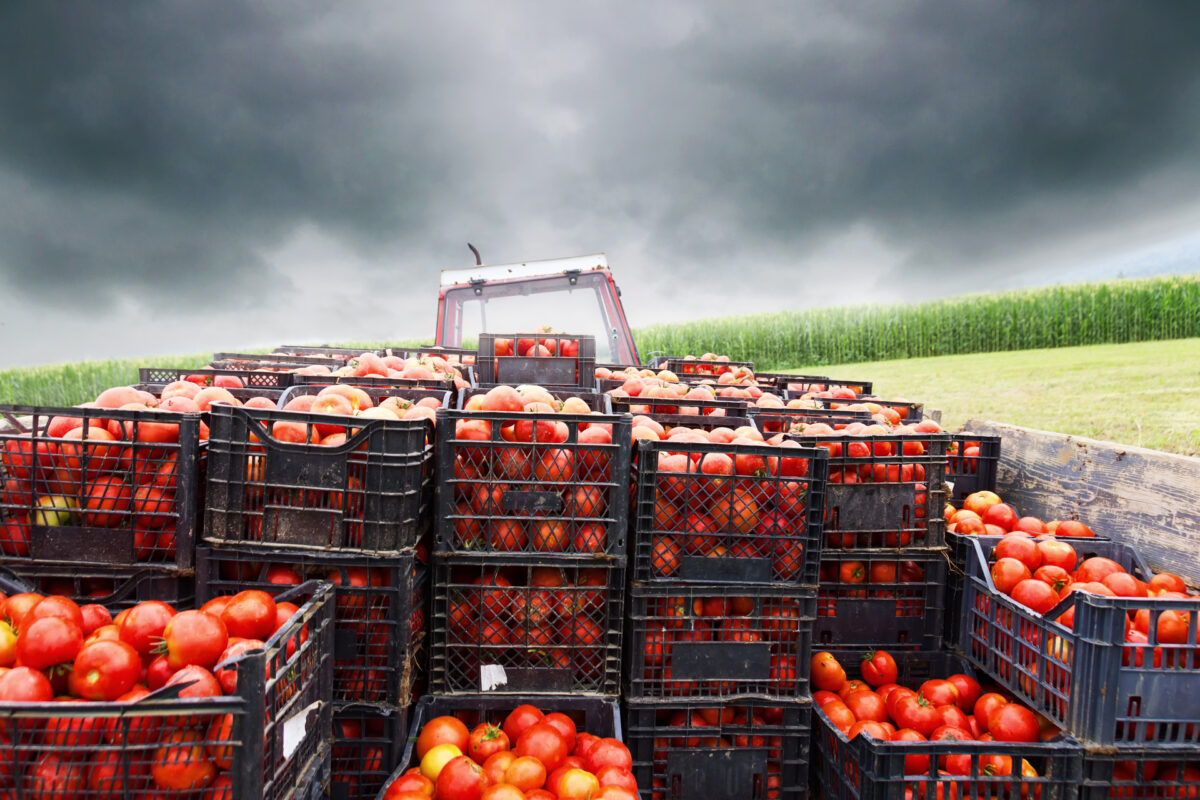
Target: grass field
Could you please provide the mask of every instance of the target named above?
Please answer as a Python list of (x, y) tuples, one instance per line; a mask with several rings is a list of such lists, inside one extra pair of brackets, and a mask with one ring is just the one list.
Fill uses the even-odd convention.
[(885, 398), (919, 400), (943, 412), (943, 426), (954, 431), (970, 418), (979, 418), (1200, 457), (1200, 338), (1167, 341), (976, 354), (815, 367), (799, 370), (834, 377), (873, 378), (876, 392)]

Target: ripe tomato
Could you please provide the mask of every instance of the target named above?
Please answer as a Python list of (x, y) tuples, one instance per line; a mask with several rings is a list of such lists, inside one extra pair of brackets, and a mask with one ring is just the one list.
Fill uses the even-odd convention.
[(435, 790), (435, 783), (417, 772), (404, 774), (388, 785), (384, 795), (384, 800), (398, 800), (397, 796), (404, 792), (416, 794), (428, 798), (433, 798)]
[(885, 722), (889, 719), (883, 699), (873, 691), (869, 690), (853, 691), (843, 700), (858, 721), (866, 721)]
[(988, 725), (989, 718), (993, 711), (1009, 702), (1004, 696), (993, 692), (989, 692), (980, 697), (973, 708), (973, 714), (977, 721), (983, 733), (989, 732)]
[(485, 774), (489, 780), (489, 784), (498, 784), (505, 783), (505, 773), (508, 768), (516, 759), (516, 755), (509, 749), (492, 754), (482, 765)]
[(1039, 615), (1044, 615), (1054, 607), (1059, 600), (1059, 596), (1049, 584), (1036, 578), (1029, 578), (1019, 582), (1013, 587), (1011, 595), (1014, 600)]
[[(894, 710), (892, 717), (898, 728), (910, 728), (926, 736), (931, 735), (936, 729), (942, 725), (942, 718), (938, 713), (934, 704), (921, 695), (903, 695), (893, 704)], [(893, 692), (892, 697), (896, 696), (900, 692)]]
[(856, 738), (859, 734), (865, 732), (871, 737), (880, 741), (888, 741), (890, 737), (887, 731), (881, 723), (871, 720), (860, 720), (855, 723), (851, 727), (847, 733), (847, 738), (852, 739)]
[(83, 635), (79, 625), (60, 617), (44, 617), (24, 626), (16, 642), (16, 654), (20, 664), (36, 669), (43, 670), (62, 664), (73, 663), (83, 644)]
[[(566, 745), (566, 741), (556, 728), (551, 725), (540, 722), (525, 730), (518, 739), (514, 751), (519, 756), (532, 756), (541, 761), (550, 773), (558, 768), (567, 757), (569, 751)], [(596, 744), (592, 752), (593, 757), (600, 744)]]
[(482, 794), (487, 785), (487, 779), (480, 766), (466, 756), (458, 756), (448, 762), (439, 772), (436, 782), (436, 796), (442, 800), (480, 800)]
[(525, 704), (516, 707), (506, 718), (502, 726), (503, 730), (508, 736), (511, 742), (517, 741), (525, 730), (540, 721), (544, 716), (543, 712), (531, 705)]
[[(264, 648), (266, 644), (262, 641), (254, 639), (238, 639), (228, 645), (218, 658), (217, 665), (232, 660), (245, 653)], [(235, 663), (216, 670), (214, 674), (221, 686), (225, 694), (232, 694), (236, 691), (237, 677), (237, 667)]]
[(174, 608), (161, 601), (146, 601), (131, 608), (124, 612), (124, 617), (119, 624), (121, 640), (131, 645), (144, 660), (149, 660), (162, 636), (167, 624), (175, 614)]
[(464, 752), (477, 763), (484, 764), (489, 757), (497, 752), (511, 749), (511, 744), (507, 735), (498, 727), (489, 723), (482, 723), (469, 733), (468, 747)]
[(1023, 563), (1031, 572), (1042, 564), (1042, 555), (1037, 543), (1032, 537), (1025, 533), (1013, 532), (1002, 537), (995, 547), (993, 557), (996, 561), (1005, 558), (1014, 558)]
[(166, 742), (155, 751), (154, 761), (151, 765), (151, 774), (156, 786), (161, 789), (176, 791), (192, 791), (205, 788), (215, 779), (217, 771), (215, 764), (208, 758), (202, 740), (192, 732), (176, 731), (166, 738)]
[(559, 778), (555, 787), (559, 800), (592, 800), (600, 788), (598, 780), (595, 775), (582, 769), (575, 768), (569, 770)]
[(1035, 571), (1033, 575), (1034, 579), (1044, 582), (1054, 591), (1056, 595), (1061, 595), (1062, 591), (1071, 583), (1071, 578), (1069, 572), (1064, 568), (1057, 566), (1044, 564)]
[[(905, 761), (904, 774), (909, 775), (923, 774), (928, 772), (930, 761), (930, 756), (923, 754), (905, 755)], [(897, 742), (920, 742), (927, 741), (927, 737), (910, 728), (901, 728), (889, 740)]]
[(981, 685), (972, 677), (966, 674), (958, 673), (948, 677), (947, 680), (953, 684), (959, 693), (958, 706), (967, 714), (973, 714), (975, 704), (982, 693)]
[(1095, 582), (1100, 583), (1107, 575), (1125, 571), (1120, 564), (1110, 559), (1102, 557), (1092, 557), (1083, 561), (1079, 566), (1074, 575), (1074, 581), (1082, 583)]
[(221, 619), (203, 611), (189, 610), (180, 613), (171, 619), (164, 629), (163, 638), (167, 653), (168, 666), (174, 671), (189, 665), (195, 665), (210, 669), (216, 665), (228, 642), (228, 633)]
[(616, 766), (611, 765), (602, 768), (596, 774), (597, 779), (601, 788), (608, 786), (620, 786), (636, 793), (637, 787), (636, 779), (631, 772), (622, 769)]
[(817, 689), (835, 692), (839, 692), (846, 683), (846, 674), (843, 668), (833, 655), (825, 650), (813, 656), (810, 662), (810, 668), (812, 684)]
[(1034, 743), (1040, 740), (1040, 728), (1036, 716), (1028, 709), (1016, 703), (1007, 703), (992, 710), (988, 717), (988, 731), (997, 741)]
[(179, 684), (186, 686), (177, 693), (180, 698), (198, 697), (197, 698), (222, 696), (221, 686), (212, 673), (202, 667), (192, 665), (181, 669), (171, 676), (165, 685), (169, 686)]
[(949, 704), (956, 705), (959, 699), (957, 688), (952, 682), (942, 679), (932, 679), (923, 683), (918, 689), (918, 693), (932, 704), (938, 706)]
[(872, 687), (877, 688), (885, 684), (895, 683), (898, 675), (897, 667), (894, 659), (888, 652), (881, 650), (867, 652), (862, 658), (861, 671), (863, 680)]
[(527, 792), (544, 787), (547, 777), (547, 771), (542, 762), (535, 758), (529, 756), (515, 757), (503, 773), (503, 781), (514, 786), (523, 791)]
[(1164, 591), (1186, 593), (1186, 586), (1180, 577), (1171, 573), (1157, 573), (1148, 583), (1148, 591), (1152, 594)]
[[(577, 738), (577, 728), (573, 720), (561, 713), (556, 712), (547, 715), (542, 719), (542, 723), (551, 725), (557, 729), (567, 743), (568, 753), (573, 752)], [(576, 622), (575, 636), (574, 641), (579, 644), (594, 644), (599, 642), (603, 634), (584, 636), (580, 629), (579, 622), (590, 622), (579, 617)]]
[(52, 595), (42, 599), (30, 608), (22, 623), (26, 628), (35, 620), (56, 617), (71, 622), (83, 631), (85, 625), (82, 611), (78, 605), (68, 597)]
[(0, 702), (47, 702), (52, 700), (54, 696), (53, 686), (42, 672), (26, 666), (20, 666), (4, 671), (0, 676)]
[(1054, 539), (1044, 539), (1036, 542), (1036, 546), (1041, 555), (1041, 566), (1052, 566), (1059, 567), (1069, 572), (1075, 569), (1077, 561), (1077, 555), (1075, 550), (1069, 543)]
[(481, 796), (481, 800), (526, 800), (526, 794), (512, 784), (504, 783), (498, 784), (491, 784), (484, 790)]
[(1032, 573), (1026, 565), (1018, 559), (1007, 557), (1000, 559), (993, 564), (991, 570), (991, 577), (996, 589), (1009, 596), (1013, 588), (1021, 581), (1032, 577)]
[(587, 753), (585, 768), (594, 774), (607, 766), (617, 766), (627, 771), (632, 771), (632, 758), (629, 749), (621, 742), (614, 738), (602, 738)]
[(234, 595), (221, 613), (220, 619), (226, 627), (228, 636), (233, 637), (266, 640), (274, 633), (277, 613), (274, 598), (269, 594), (260, 590), (247, 590)]
[(840, 700), (833, 702), (829, 702), (820, 709), (828, 718), (833, 725), (838, 728), (844, 733), (848, 733), (850, 729), (857, 721), (852, 711)]
[(469, 748), (471, 734), (464, 723), (455, 717), (446, 715), (433, 718), (422, 728), (417, 741), (416, 750), (417, 758), (421, 759), (432, 747), (442, 744), (452, 744), (465, 754)]
[(115, 700), (130, 690), (137, 682), (141, 672), (141, 662), (136, 650), (123, 641), (97, 640), (81, 649), (74, 661), (72, 686), (79, 696), (89, 700), (106, 702)]

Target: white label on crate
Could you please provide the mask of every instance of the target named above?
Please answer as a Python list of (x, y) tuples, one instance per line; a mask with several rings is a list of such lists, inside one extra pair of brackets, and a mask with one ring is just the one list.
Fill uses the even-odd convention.
[(297, 747), (303, 742), (307, 732), (309, 716), (317, 712), (320, 705), (318, 701), (301, 710), (284, 722), (283, 733), (283, 756), (285, 760), (290, 757)]
[(486, 692), (501, 686), (505, 686), (508, 682), (506, 673), (503, 665), (497, 664), (482, 665), (480, 670), (481, 690)]

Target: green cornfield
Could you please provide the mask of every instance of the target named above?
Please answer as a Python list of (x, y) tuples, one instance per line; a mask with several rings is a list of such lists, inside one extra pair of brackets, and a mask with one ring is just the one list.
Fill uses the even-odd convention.
[(844, 307), (747, 315), (650, 326), (634, 331), (641, 354), (663, 351), (673, 355), (724, 354), (737, 361), (752, 361), (759, 370), (879, 361), (959, 354), (1176, 339), (1200, 336), (1200, 277), (1200, 273), (1183, 276), (1101, 282), (957, 297), (918, 304)]

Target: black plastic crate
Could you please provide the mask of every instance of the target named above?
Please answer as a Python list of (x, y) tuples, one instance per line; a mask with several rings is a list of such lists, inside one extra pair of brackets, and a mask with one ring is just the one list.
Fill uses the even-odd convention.
[(7, 561), (0, 569), (0, 576), (6, 575), (42, 594), (59, 594), (70, 597), (79, 604), (96, 603), (115, 610), (121, 610), (148, 600), (161, 600), (181, 610), (190, 606), (196, 597), (194, 570), (181, 571), (163, 567), (127, 567), (98, 564), (84, 566), (68, 564), (17, 563)]
[[(438, 407), (451, 408), (456, 394), (444, 389), (422, 388), (391, 388), (371, 386), (353, 387), (365, 393), (370, 399), (372, 404), (377, 406), (388, 397), (394, 397), (412, 404), (428, 398), (438, 402)], [(279, 397), (278, 404), (281, 408), (294, 398), (302, 396), (318, 396), (329, 389), (328, 385), (298, 384), (283, 391)]]
[(718, 397), (710, 399), (680, 397), (676, 398), (654, 397), (626, 397), (610, 395), (613, 409), (617, 413), (630, 413), (634, 415), (645, 415), (657, 419), (659, 415), (716, 416), (747, 417), (748, 400), (744, 398), (724, 398)]
[(494, 554), (476, 555), (436, 556), (433, 567), (429, 691), (441, 693), (579, 693), (616, 695), (620, 690), (624, 599), (626, 570), (624, 559), (598, 556), (528, 556), (523, 559), (498, 561)]
[[(244, 388), (225, 388), (241, 405), (252, 399), (260, 397), (270, 400), (277, 405), (280, 398), (286, 390), (275, 388), (260, 388), (256, 387)], [(161, 400), (161, 396), (167, 384), (159, 384), (148, 383), (144, 384), (133, 384), (131, 388), (150, 393)]]
[(371, 800), (379, 794), (385, 783), (400, 764), (407, 743), (409, 708), (391, 709), (360, 703), (337, 706), (333, 713), (333, 735), (331, 753), (332, 780), (330, 790), (330, 800)]
[(273, 354), (296, 356), (324, 356), (333, 360), (339, 358), (345, 360), (358, 356), (366, 352), (371, 352), (381, 356), (389, 354), (384, 348), (360, 348), (348, 347), (289, 345), (284, 344), (274, 348)]
[[(165, 412), (0, 405), (0, 413), (9, 425), (0, 434), (0, 553), (8, 563), (97, 564), (131, 565), (154, 563), (190, 569), (198, 520), (200, 416)], [(67, 436), (67, 426), (80, 428), (84, 436), (75, 439)]]
[(886, 648), (937, 649), (942, 644), (945, 585), (948, 567), (946, 553), (922, 551), (897, 555), (883, 555), (876, 551), (827, 553), (822, 558), (821, 569), (822, 577), (817, 596), (817, 617), (814, 628), (814, 647), (825, 650), (829, 647), (873, 645)]
[[(822, 543), (822, 513), (828, 468), (827, 454), (819, 449), (639, 440), (633, 480), (635, 484), (633, 563), (635, 581), (648, 582), (695, 581), (815, 586)], [(730, 460), (733, 475), (705, 473)], [(793, 474), (780, 474), (786, 464)]]
[(1087, 747), (1083, 749), (1083, 779), (1080, 791), (1080, 800), (1114, 800), (1164, 798), (1200, 798), (1200, 747), (1146, 747), (1122, 746), (1118, 749)]
[[(217, 368), (250, 369), (260, 368), (265, 365), (269, 367), (282, 366), (289, 368), (297, 368), (305, 366), (322, 366), (339, 367), (345, 364), (347, 357), (332, 357), (328, 354), (315, 354), (307, 355), (278, 353), (260, 354), (228, 352), (218, 352), (213, 354), (212, 365)], [(225, 362), (225, 366), (218, 366), (218, 362)]]
[[(995, 491), (998, 465), (1001, 454), (1001, 437), (997, 435), (959, 433), (951, 435), (951, 441), (947, 449), (948, 463), (945, 480), (953, 486), (951, 502), (958, 506), (969, 495), (978, 491)], [(967, 447), (978, 447), (978, 455), (966, 455)]]
[(901, 552), (915, 548), (936, 549), (944, 546), (946, 522), (943, 516), (945, 500), (944, 480), (948, 434), (918, 434), (865, 436), (840, 434), (835, 436), (791, 434), (790, 438), (806, 447), (822, 447), (829, 451), (829, 482), (825, 506), (825, 550), (854, 549), (884, 549)]
[[(504, 334), (482, 333), (479, 338), (479, 348), (475, 363), (475, 375), (480, 384), (528, 384), (591, 387), (595, 382), (595, 364), (596, 358), (595, 337), (571, 334), (529, 333)], [(521, 340), (541, 342), (551, 353), (547, 356), (525, 356), (520, 353)], [(508, 340), (511, 351), (509, 355), (498, 355), (498, 340)], [(573, 341), (577, 350), (571, 355), (560, 355)]]
[(782, 703), (768, 700), (739, 699), (726, 702), (707, 700), (668, 703), (626, 702), (624, 709), (626, 740), (633, 757), (633, 771), (643, 798), (650, 800), (767, 800), (804, 800), (808, 795), (809, 761), (812, 701)]
[[(432, 472), (428, 467), (433, 448), (433, 421), (426, 419), (392, 420), (216, 406), (211, 410), (203, 539), (211, 543), (255, 543), (332, 552), (394, 552), (413, 546), (430, 522), (427, 486)], [(312, 444), (312, 436), (323, 428), (326, 436), (343, 430), (348, 438), (338, 445)], [(271, 434), (289, 432), (306, 441), (282, 441)]]
[(413, 551), (391, 557), (360, 555), (314, 554), (278, 549), (269, 552), (260, 548), (200, 547), (197, 552), (197, 592), (202, 603), (216, 596), (253, 588), (275, 593), (287, 590), (290, 581), (312, 579), (330, 580), (335, 586), (335, 635), (333, 640), (334, 700), (345, 703), (374, 703), (396, 708), (410, 705), (424, 664), (428, 609), (428, 569), (417, 560)]
[(852, 406), (863, 406), (870, 404), (893, 410), (898, 417), (898, 421), (894, 420), (895, 424), (909, 424), (918, 422), (923, 419), (923, 404), (919, 402), (881, 399), (873, 396), (861, 396), (855, 400), (815, 395), (811, 399), (823, 406), (835, 410), (844, 410)]
[(784, 399), (793, 399), (809, 393), (832, 391), (839, 388), (850, 389), (857, 395), (871, 395), (873, 390), (873, 382), (869, 380), (838, 378), (811, 375), (794, 374), (790, 375), (781, 375), (777, 378), (779, 389), (786, 393)]
[(625, 696), (631, 700), (700, 699), (725, 699), (745, 695), (797, 701), (809, 696), (809, 667), (816, 602), (812, 590), (802, 593), (791, 588), (689, 584), (642, 586), (635, 583), (630, 589), (627, 640), (628, 653)]
[(866, 411), (852, 411), (822, 408), (790, 408), (750, 406), (746, 412), (763, 435), (769, 437), (778, 433), (791, 433), (798, 426), (802, 427), (816, 423), (824, 423), (837, 430), (855, 422), (870, 424), (870, 414)]
[(750, 361), (716, 360), (670, 356), (658, 357), (652, 361), (652, 368), (659, 370), (666, 370), (670, 371), (680, 378), (689, 377), (716, 377), (724, 373), (732, 371), (740, 367), (753, 371), (754, 364)]
[(472, 694), (468, 695), (426, 695), (412, 709), (411, 726), (402, 740), (403, 752), (395, 769), (376, 796), (376, 800), (384, 800), (386, 787), (410, 769), (419, 765), (416, 755), (416, 743), (421, 730), (429, 720), (441, 716), (454, 716), (463, 722), (469, 730), (485, 722), (500, 725), (512, 710), (524, 703), (534, 704), (545, 713), (563, 713), (574, 721), (580, 733), (586, 732), (600, 738), (622, 739), (619, 709), (615, 700), (597, 697), (542, 695), (524, 697), (507, 695)]
[(675, 428), (686, 428), (698, 431), (710, 432), (724, 428), (735, 431), (742, 427), (754, 427), (751, 419), (746, 416), (686, 415), (652, 414), (650, 415), (633, 415), (635, 428), (640, 421), (638, 417), (644, 417), (658, 423), (668, 433)]
[[(602, 553), (624, 556), (628, 516), (628, 494), (625, 480), (630, 468), (630, 417), (610, 414), (556, 414), (438, 411), (437, 440), (437, 498), (435, 550), (440, 553), (490, 552), (499, 558), (526, 558), (533, 553)], [(590, 426), (609, 426), (611, 441), (588, 442), (586, 431)]]
[(291, 385), (297, 376), (289, 372), (279, 372), (242, 369), (215, 369), (209, 368), (187, 369), (156, 367), (144, 367), (139, 369), (139, 382), (145, 384), (165, 384), (180, 380), (187, 380), (203, 386), (223, 385), (217, 378), (231, 378), (239, 382), (224, 388), (285, 388)]
[[(226, 758), (233, 797), (272, 800), (311, 796), (301, 781), (311, 780), (313, 759), (327, 759), (332, 706), (330, 692), (333, 601), (332, 587), (317, 581), (293, 588), (284, 598), (301, 605), (299, 612), (267, 640), (265, 648), (244, 654), (236, 660), (237, 687), (235, 695), (180, 701), (176, 696), (179, 687), (165, 687), (134, 703), (0, 703), (0, 725), (7, 732), (0, 775), (0, 792), (13, 797), (90, 797), (91, 793), (68, 786), (35, 792), (31, 782), (21, 778), (21, 770), (42, 768), (61, 778), (73, 774), (67, 763), (88, 758), (112, 765), (115, 783), (138, 795), (155, 793), (162, 786), (154, 768), (198, 757), (194, 748), (202, 748), (208, 759), (215, 750)], [(53, 720), (55, 735), (41, 735)], [(162, 796), (181, 797), (185, 794), (168, 789)], [(231, 728), (223, 733), (222, 722), (227, 720)]]
[[(989, 569), (990, 548), (982, 541), (971, 541), (975, 553), (969, 560), (962, 605), (960, 646), (967, 656), (999, 683), (1085, 743), (1126, 745), (1200, 744), (1200, 597), (1182, 600), (1111, 597), (1074, 591), (1043, 617), (996, 590)], [(1074, 538), (1073, 544), (1081, 561), (1091, 555), (1113, 559), (1139, 580), (1149, 580), (1153, 574), (1133, 547), (1113, 542)], [(1182, 643), (1159, 642), (1158, 631), (1163, 613), (1183, 616), (1185, 632)], [(1126, 641), (1127, 624), (1139, 611), (1148, 615), (1149, 643), (1139, 644)], [(1072, 607), (1074, 615), (1071, 629), (1055, 620)]]
[[(816, 771), (823, 795), (830, 800), (905, 800), (916, 797), (1001, 799), (1034, 798), (1041, 800), (1074, 800), (1081, 775), (1081, 748), (1068, 738), (1033, 744), (968, 741), (896, 742), (882, 741), (863, 734), (850, 741), (818, 707), (815, 711)], [(961, 657), (945, 652), (894, 652), (900, 684), (914, 688), (924, 679), (972, 672)], [(941, 756), (970, 755), (970, 775), (947, 775), (940, 767)], [(1014, 775), (989, 775), (980, 759), (990, 755), (1012, 759)], [(908, 773), (904, 760), (910, 756), (929, 756), (929, 766), (925, 771)], [(859, 658), (840, 661), (850, 679), (860, 679)], [(1039, 777), (1021, 777), (1021, 760), (1028, 761)]]

